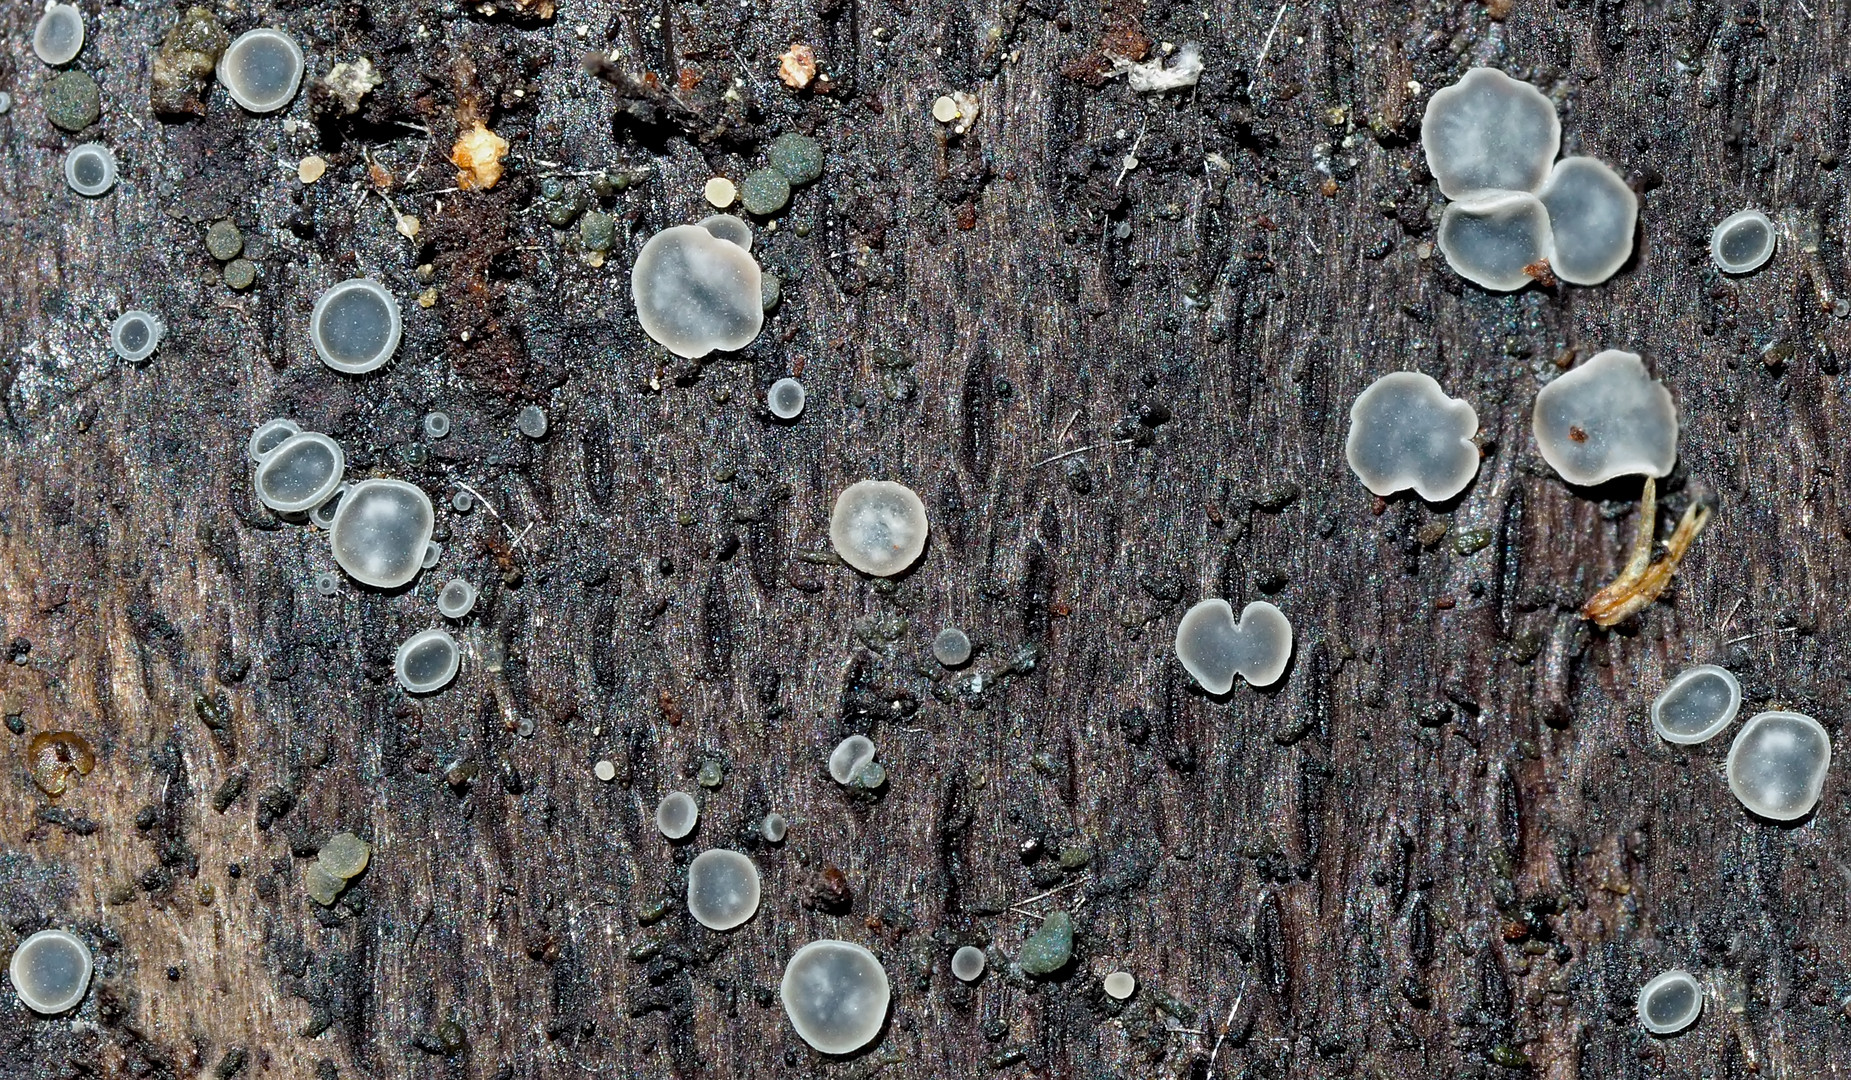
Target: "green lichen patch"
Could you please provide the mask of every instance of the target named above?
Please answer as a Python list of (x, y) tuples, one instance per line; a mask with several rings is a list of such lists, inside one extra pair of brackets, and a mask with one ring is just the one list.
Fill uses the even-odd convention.
[(1066, 911), (1056, 911), (1045, 919), (1040, 928), (1025, 941), (1019, 955), (1018, 963), (1023, 973), (1030, 976), (1043, 978), (1053, 975), (1066, 966), (1072, 956), (1074, 930), (1071, 917)]
[(45, 86), (44, 97), (46, 116), (53, 125), (65, 131), (78, 132), (95, 123), (100, 118), (100, 90), (95, 80), (86, 72), (74, 70), (64, 73), (50, 80)]

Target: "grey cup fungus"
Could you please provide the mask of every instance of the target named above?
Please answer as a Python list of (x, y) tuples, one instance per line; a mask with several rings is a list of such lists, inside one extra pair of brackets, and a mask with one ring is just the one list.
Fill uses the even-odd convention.
[(93, 972), (92, 955), (86, 943), (62, 928), (37, 931), (19, 944), (12, 955), (9, 966), (10, 979), (20, 1000), (34, 1012), (50, 1015), (66, 1012), (77, 1005), (84, 997)]
[(945, 668), (956, 668), (968, 662), (972, 654), (972, 644), (967, 634), (957, 627), (944, 627), (934, 638), (931, 648), (934, 659)]
[(354, 484), (343, 497), (329, 531), (330, 542), (337, 564), (358, 582), (378, 588), (395, 588), (412, 580), (422, 568), (422, 560), (434, 526), (434, 512), (428, 497), (418, 487), (398, 480), (370, 479)]
[(1345, 459), (1370, 492), (1381, 497), (1411, 488), (1423, 499), (1439, 503), (1461, 493), (1479, 470), (1480, 454), (1472, 440), (1479, 426), (1475, 410), (1463, 400), (1448, 397), (1434, 378), (1418, 372), (1394, 372), (1377, 379), (1357, 397), (1350, 409), (1351, 427), (1345, 443)]
[(281, 513), (298, 513), (312, 509), (328, 498), (340, 485), (345, 464), (343, 450), (333, 439), (319, 432), (299, 432), (290, 436), (264, 457), (254, 473), (254, 486), (259, 499), (268, 507)]
[(141, 310), (129, 310), (120, 315), (112, 324), (110, 330), (111, 349), (122, 360), (132, 363), (144, 362), (158, 349), (165, 332), (165, 325), (157, 315)]
[(773, 812), (766, 815), (762, 821), (760, 829), (761, 835), (766, 841), (774, 844), (781, 843), (787, 834), (788, 826), (787, 819), (781, 813)]
[(292, 38), (277, 29), (262, 28), (249, 31), (232, 41), (220, 56), (216, 68), (217, 78), (237, 104), (248, 111), (261, 114), (273, 112), (286, 106), (297, 93), (305, 67), (305, 58), (300, 48)]
[(754, 242), (754, 236), (750, 225), (742, 219), (728, 214), (719, 214), (703, 219), (698, 225), (717, 237), (728, 241), (747, 251), (752, 249)]
[(81, 51), (86, 39), (86, 27), (81, 10), (74, 5), (60, 2), (48, 3), (36, 24), (32, 40), (33, 51), (43, 63), (55, 67), (70, 63)]
[(654, 820), (659, 832), (667, 839), (680, 840), (692, 833), (699, 819), (699, 808), (692, 796), (684, 792), (677, 791), (665, 795), (656, 808)]
[(1463, 278), (1494, 291), (1514, 291), (1528, 285), (1552, 251), (1549, 215), (1542, 201), (1527, 192), (1497, 192), (1452, 202), (1444, 209), (1436, 241), (1448, 264)]
[(1686, 670), (1673, 679), (1651, 704), (1650, 715), (1654, 730), (1663, 740), (1676, 744), (1699, 744), (1707, 741), (1723, 731), (1737, 714), (1742, 698), (1740, 683), (1730, 671), (1713, 665), (1700, 665)]
[(700, 853), (690, 864), (688, 875), (687, 902), (689, 911), (698, 922), (710, 929), (723, 931), (736, 928), (752, 918), (760, 903), (760, 876), (751, 859), (736, 851), (713, 849)]
[(248, 458), (255, 463), (260, 463), (290, 437), (298, 433), (300, 429), (296, 422), (283, 418), (277, 418), (265, 422), (254, 429), (247, 448)]
[(890, 987), (885, 970), (873, 953), (858, 944), (825, 938), (799, 948), (788, 963), (780, 987), (780, 998), (793, 1028), (811, 1046), (822, 1053), (840, 1055), (854, 1052), (872, 1041), (882, 1028), (890, 1002)]
[(835, 552), (852, 568), (873, 576), (892, 576), (905, 570), (921, 557), (930, 531), (925, 506), (916, 493), (904, 485), (889, 481), (864, 480), (851, 485), (836, 498), (830, 520), (830, 539)]
[(1636, 1013), (1642, 1026), (1654, 1035), (1671, 1035), (1682, 1031), (1696, 1022), (1702, 1011), (1704, 994), (1701, 986), (1690, 973), (1681, 969), (1672, 969), (1653, 978), (1642, 987), (1636, 1000)]
[(450, 619), (462, 619), (473, 609), (478, 594), (476, 588), (461, 577), (451, 579), (440, 590), (436, 599), (436, 606), (443, 616)]
[(1726, 758), (1726, 776), (1730, 789), (1751, 813), (1773, 821), (1792, 821), (1810, 814), (1820, 799), (1831, 760), (1831, 738), (1822, 725), (1810, 716), (1793, 712), (1763, 712), (1751, 718), (1736, 735)]
[(631, 272), (632, 295), (640, 325), (651, 338), (679, 357), (698, 358), (717, 350), (739, 350), (757, 338), (764, 324), (760, 266), (746, 249), (699, 226), (674, 226), (658, 232), (646, 242)]
[(443, 688), (453, 680), (460, 666), (461, 651), (457, 642), (445, 629), (433, 628), (419, 633), (406, 640), (398, 649), (395, 658), (394, 673), (401, 686), (411, 693), (430, 693)]
[(1425, 108), (1420, 133), (1428, 165), (1443, 194), (1452, 199), (1467, 198), (1486, 191), (1536, 191), (1543, 183), (1560, 145), (1560, 124), (1553, 103), (1531, 84), (1514, 79), (1493, 68), (1472, 68), (1458, 83), (1435, 92)]
[(1217, 695), (1229, 693), (1237, 675), (1253, 686), (1269, 686), (1282, 676), (1292, 653), (1292, 629), (1289, 621), (1277, 607), (1263, 600), (1247, 604), (1236, 621), (1231, 605), (1221, 599), (1206, 599), (1191, 607), (1178, 624), (1175, 645), (1176, 655), (1190, 675), (1209, 693)]
[(778, 418), (784, 420), (793, 420), (802, 413), (806, 402), (806, 393), (802, 384), (796, 379), (787, 377), (778, 379), (768, 389), (766, 398), (769, 411)]
[(371, 279), (356, 278), (341, 282), (323, 292), (316, 300), (310, 318), (310, 339), (317, 353), (328, 367), (350, 374), (362, 374), (377, 369), (389, 360), (399, 344), (402, 332), (401, 314), (397, 302), (383, 285)]
[(967, 983), (975, 981), (981, 976), (986, 966), (987, 958), (981, 949), (969, 945), (965, 945), (958, 948), (952, 956), (950, 965), (953, 975), (960, 980)]
[(342, 499), (351, 486), (343, 482), (325, 499), (309, 511), (309, 520), (312, 525), (325, 531), (332, 527), (333, 521)]
[(1551, 240), (1550, 271), (1563, 281), (1580, 285), (1596, 285), (1609, 279), (1631, 257), (1639, 203), (1630, 187), (1606, 164), (1592, 157), (1574, 156), (1558, 161), (1538, 196), (1548, 212)]
[(1746, 274), (1758, 269), (1770, 259), (1777, 245), (1777, 232), (1772, 221), (1759, 210), (1745, 209), (1727, 217), (1715, 227), (1711, 238), (1710, 251), (1713, 262), (1720, 269), (1729, 274)]
[(63, 166), (63, 173), (68, 186), (79, 195), (94, 198), (105, 194), (113, 188), (117, 181), (117, 162), (113, 152), (107, 146), (94, 142), (86, 142), (72, 148), (66, 155)]
[(875, 759), (876, 747), (866, 736), (855, 734), (842, 739), (832, 752), (828, 760), (828, 771), (835, 782), (842, 785), (850, 785)]
[(1662, 477), (1671, 472), (1677, 458), (1678, 412), (1668, 390), (1649, 375), (1639, 354), (1607, 349), (1543, 387), (1536, 396), (1531, 430), (1544, 460), (1571, 484), (1593, 485), (1626, 475)]

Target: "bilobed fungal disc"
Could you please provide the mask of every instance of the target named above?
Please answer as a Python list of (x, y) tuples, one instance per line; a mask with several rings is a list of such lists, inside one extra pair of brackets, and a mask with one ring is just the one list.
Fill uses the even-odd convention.
[(344, 455), (339, 445), (327, 435), (317, 432), (299, 432), (285, 440), (264, 458), (255, 471), (255, 491), (264, 505), (281, 512), (299, 512), (309, 510), (323, 502), (339, 487), (344, 469)]
[(1350, 410), (1351, 427), (1345, 443), (1346, 460), (1370, 492), (1382, 497), (1412, 487), (1422, 499), (1438, 502), (1457, 496), (1471, 481), (1479, 468), (1480, 454), (1472, 440), (1479, 426), (1474, 408), (1462, 400), (1448, 397), (1434, 379), (1420, 372), (1394, 372), (1377, 379), (1357, 397)]
[(1429, 168), (1446, 197), (1458, 200), (1492, 190), (1532, 192), (1543, 184), (1560, 145), (1560, 124), (1553, 103), (1533, 85), (1512, 78), (1493, 68), (1472, 68), (1458, 83), (1435, 92), (1423, 113), (1421, 137)]
[(892, 576), (909, 568), (923, 553), (929, 530), (926, 508), (917, 494), (904, 485), (889, 481), (864, 480), (851, 485), (835, 499), (830, 522), (830, 537), (833, 548), (845, 563), (857, 570), (875, 576)]
[(1566, 157), (1556, 164), (1539, 196), (1548, 213), (1552, 241), (1551, 272), (1557, 277), (1572, 284), (1595, 285), (1608, 280), (1631, 257), (1639, 201), (1629, 186), (1607, 165), (1592, 157)]
[(672, 226), (651, 236), (639, 254), (632, 271), (632, 294), (639, 322), (649, 336), (678, 356), (696, 359), (716, 350), (737, 350), (751, 343), (759, 335), (764, 322), (760, 266), (747, 250), (699, 226)]
[(418, 574), (434, 525), (434, 512), (427, 496), (418, 487), (398, 480), (372, 479), (353, 485), (343, 497), (328, 533), (336, 562), (358, 582), (380, 588), (392, 588), (405, 584)]
[(890, 1001), (890, 987), (884, 968), (872, 952), (857, 944), (826, 938), (806, 945), (797, 951), (787, 965), (780, 987), (780, 999), (795, 1031), (814, 1048), (826, 1054), (848, 1054), (870, 1043), (882, 1028)]
[(247, 452), (251, 462), (261, 462), (292, 436), (300, 431), (299, 426), (293, 421), (281, 417), (263, 423), (254, 430), (248, 445)]
[(1665, 476), (1672, 470), (1677, 458), (1678, 414), (1668, 389), (1649, 375), (1639, 354), (1607, 349), (1543, 387), (1537, 394), (1531, 426), (1543, 459), (1571, 484), (1592, 485), (1626, 475)]
[(1236, 621), (1231, 605), (1221, 599), (1206, 599), (1191, 607), (1179, 623), (1175, 643), (1177, 657), (1192, 677), (1213, 695), (1229, 693), (1237, 675), (1253, 686), (1269, 686), (1281, 677), (1289, 661), (1292, 649), (1292, 630), (1289, 621), (1277, 607), (1263, 600), (1247, 604)]
[(1454, 202), (1445, 208), (1437, 234), (1438, 245), (1449, 266), (1460, 276), (1492, 291), (1512, 291), (1523, 288), (1544, 271), (1541, 264), (1552, 256), (1553, 242), (1547, 209), (1537, 197), (1523, 192), (1500, 192)]

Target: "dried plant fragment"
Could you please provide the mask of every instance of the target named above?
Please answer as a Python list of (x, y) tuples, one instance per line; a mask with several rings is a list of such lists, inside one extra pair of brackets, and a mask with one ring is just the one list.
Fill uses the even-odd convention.
[(471, 129), (460, 134), (452, 150), (451, 161), (459, 170), (456, 184), (464, 190), (486, 190), (495, 186), (503, 172), (501, 162), (509, 150), (508, 142), (495, 134), (481, 120), (476, 120)]
[(77, 779), (91, 772), (95, 764), (94, 750), (86, 740), (70, 731), (40, 733), (29, 743), (28, 758), (31, 774), (35, 784), (49, 797), (58, 798), (76, 785)]
[(1610, 628), (1653, 603), (1669, 584), (1679, 564), (1710, 517), (1710, 507), (1700, 502), (1693, 502), (1687, 509), (1668, 542), (1665, 558), (1652, 563), (1656, 515), (1655, 478), (1648, 477), (1644, 486), (1633, 550), (1627, 565), (1615, 580), (1593, 595), (1582, 609), (1582, 615), (1603, 628)]
[(811, 46), (800, 43), (793, 43), (786, 52), (779, 56), (778, 75), (781, 81), (792, 90), (802, 90), (816, 77), (816, 64), (814, 51)]

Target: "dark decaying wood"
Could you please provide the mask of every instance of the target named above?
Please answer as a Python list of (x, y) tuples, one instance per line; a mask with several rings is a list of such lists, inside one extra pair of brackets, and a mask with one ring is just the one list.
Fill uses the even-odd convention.
[[(1851, 10), (1841, 3), (1596, 0), (1315, 4), (564, 3), (550, 20), (519, 4), (278, 3), (222, 10), (228, 29), (286, 26), (311, 56), (311, 80), (362, 56), (384, 77), (353, 117), (312, 86), (284, 114), (243, 115), (215, 87), (202, 117), (157, 119), (148, 109), (150, 54), (180, 8), (84, 1), (103, 119), (80, 137), (46, 123), (28, 3), (6, 7), (0, 128), (0, 592), (9, 732), (0, 735), (0, 952), (43, 925), (68, 925), (94, 945), (99, 977), (74, 1017), (42, 1020), (0, 994), (0, 1074), (198, 1076), (1049, 1076), (1312, 1077), (1839, 1077), (1851, 1062), (1851, 855), (1837, 775), (1818, 814), (1787, 828), (1747, 818), (1721, 780), (1725, 740), (1687, 749), (1659, 743), (1645, 719), (1650, 696), (1690, 661), (1731, 666), (1753, 711), (1780, 702), (1840, 728), (1847, 647), (1845, 377), (1845, 168)], [(1455, 278), (1430, 248), (1438, 201), (1417, 141), (1424, 101), (1477, 62), (1533, 79), (1559, 101), (1566, 149), (1608, 159), (1642, 192), (1638, 255), (1612, 283), (1490, 295)], [(1661, 486), (1662, 530), (1696, 497), (1717, 511), (1662, 601), (1608, 633), (1576, 611), (1624, 562), (1639, 484), (1573, 491), (1541, 464), (1527, 430), (1535, 389), (1602, 347), (1637, 348), (1676, 394), (1684, 426), (1678, 471)], [(635, 327), (626, 268), (647, 234), (703, 216), (702, 182), (758, 167), (769, 136), (795, 129), (824, 142), (828, 172), (757, 236), (785, 299), (754, 346), (700, 366), (672, 360)], [(499, 513), (442, 514), (443, 564), (405, 592), (314, 594), (327, 544), (255, 502), (243, 440), (273, 415), (337, 436), (351, 474), (411, 478), (442, 501), (466, 483)], [(1416, 366), (1477, 406), (1487, 456), (1474, 486), (1448, 505), (1372, 498), (1342, 461), (1348, 402), (1377, 375)], [(827, 1061), (795, 1037), (776, 1000), (783, 963), (802, 942), (830, 935), (873, 947), (895, 988), (888, 1029), (866, 1054)], [(1172, 658), (1175, 620), (1202, 596), (1273, 600), (1296, 626), (1295, 662), (1277, 688), (1205, 698)], [(869, 582), (822, 556), (834, 493), (868, 475), (914, 485), (934, 520), (927, 558), (897, 582)], [(315, 293), (356, 273), (385, 280), (406, 308), (406, 340), (387, 370), (346, 378), (315, 361), (304, 326)], [(463, 675), (443, 693), (409, 700), (390, 679), (394, 645), (435, 621), (433, 589), (455, 572), (484, 584)], [(766, 903), (738, 932), (704, 931), (679, 900), (691, 853), (715, 845), (754, 852)], [(1201, 42), (1208, 72), (1195, 90), (1150, 98), (1101, 73), (1100, 49)], [(1720, 988), (1693, 1031), (1656, 1040), (1632, 1018), (1637, 987), (1676, 964)], [(1710, 226), (1741, 206), (1765, 207), (1788, 231), (1767, 269), (1731, 280), (1707, 262)], [(557, 175), (621, 222), (618, 250), (599, 268), (542, 216), (540, 184)], [(342, 829), (376, 845), (372, 866), (333, 910), (305, 898), (306, 857)], [(458, 116), (483, 117), (514, 149), (492, 191), (449, 193)], [(29, 739), (59, 729), (94, 744), (96, 769), (56, 803), (31, 783)], [(1027, 981), (1006, 968), (1039, 914), (1076, 912), (1076, 958), (1055, 980)], [(848, 796), (822, 770), (829, 748), (850, 731), (869, 733), (891, 778), (879, 797)], [(163, 312), (171, 334), (148, 366), (113, 362), (106, 327), (128, 305)], [(97, 201), (63, 187), (62, 152), (86, 137), (114, 147), (124, 180)], [(228, 291), (202, 239), (221, 217), (243, 228), (258, 285)], [(681, 849), (649, 824), (656, 799), (672, 788), (702, 792), (701, 831)], [(800, 423), (768, 422), (762, 389), (799, 370), (812, 398)], [(828, 82), (787, 91), (775, 59), (793, 40), (813, 45)], [(947, 623), (979, 642), (972, 668), (948, 675), (926, 649)], [(955, 89), (982, 103), (970, 132), (947, 138), (929, 103)], [(992, 971), (973, 988), (948, 976), (957, 944), (989, 944)], [(595, 198), (580, 173), (616, 165), (638, 175), (623, 193)], [(1142, 987), (1122, 1010), (1102, 997), (1099, 976), (1123, 967)], [(541, 442), (514, 433), (512, 411), (537, 401), (552, 417)], [(447, 411), (455, 433), (414, 450), (428, 410)], [(771, 809), (793, 822), (779, 848), (753, 839)], [(311, 152), (331, 162), (315, 185), (295, 178)], [(581, 64), (591, 48), (617, 57), (602, 80)]]

